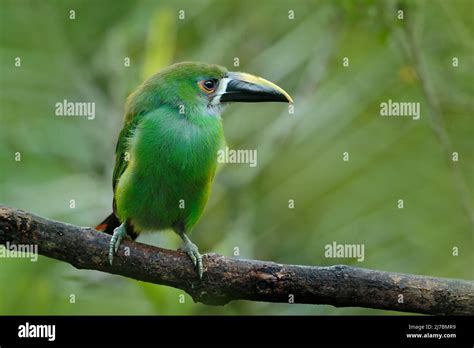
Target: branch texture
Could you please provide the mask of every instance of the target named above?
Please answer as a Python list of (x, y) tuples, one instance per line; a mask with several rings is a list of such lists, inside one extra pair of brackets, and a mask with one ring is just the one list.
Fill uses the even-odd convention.
[[(294, 303), (317, 304), (327, 304), (339, 307), (361, 307), (440, 315), (474, 315), (474, 282), (470, 281), (377, 271), (341, 265), (326, 267), (316, 267), (278, 264), (270, 262), (229, 258), (215, 254), (207, 254), (203, 256), (204, 271), (203, 280), (199, 280), (192, 263), (186, 254), (126, 240), (121, 245), (112, 267), (108, 264), (107, 254), (110, 236), (90, 228), (84, 228), (39, 217), (29, 213), (0, 205), (0, 244), (37, 244), (39, 254), (69, 263), (79, 269), (97, 270), (157, 284), (165, 285), (184, 290), (196, 301), (211, 305), (223, 305), (233, 300), (244, 300), (289, 303), (292, 298)], [(129, 248), (130, 256), (125, 255), (125, 248)]]

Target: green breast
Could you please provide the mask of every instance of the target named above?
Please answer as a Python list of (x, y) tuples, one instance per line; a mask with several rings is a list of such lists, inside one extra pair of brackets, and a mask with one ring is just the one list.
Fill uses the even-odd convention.
[(119, 180), (115, 194), (118, 216), (122, 221), (130, 217), (136, 230), (141, 231), (166, 229), (177, 223), (185, 224), (187, 231), (191, 230), (201, 215), (206, 205), (217, 164), (217, 152), (224, 140), (221, 119), (217, 117), (206, 115), (194, 115), (194, 117), (186, 117), (165, 106), (145, 116), (138, 126), (130, 141), (129, 149), (131, 158), (126, 170)]

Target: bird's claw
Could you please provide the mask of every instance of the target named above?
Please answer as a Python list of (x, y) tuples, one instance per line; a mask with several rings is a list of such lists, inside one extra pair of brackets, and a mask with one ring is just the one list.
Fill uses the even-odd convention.
[(114, 254), (116, 254), (123, 239), (126, 235), (126, 230), (124, 226), (124, 224), (123, 224), (116, 228), (115, 227), (109, 246), (109, 251), (108, 255), (109, 263), (111, 266), (113, 263)]
[(179, 250), (184, 252), (189, 256), (193, 263), (198, 273), (199, 277), (199, 279), (202, 279), (203, 273), (203, 269), (202, 256), (199, 252), (197, 246), (189, 240), (185, 240), (183, 244), (179, 249)]

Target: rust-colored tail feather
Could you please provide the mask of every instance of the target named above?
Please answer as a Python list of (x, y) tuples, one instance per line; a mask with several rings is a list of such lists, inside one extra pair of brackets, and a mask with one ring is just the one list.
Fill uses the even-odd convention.
[(114, 231), (114, 229), (120, 225), (119, 219), (115, 216), (114, 212), (107, 217), (100, 224), (95, 227), (96, 230), (104, 232), (108, 234), (112, 235)]

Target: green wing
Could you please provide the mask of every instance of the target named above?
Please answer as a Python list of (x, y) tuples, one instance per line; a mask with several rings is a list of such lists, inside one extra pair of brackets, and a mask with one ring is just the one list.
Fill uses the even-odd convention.
[(120, 133), (116, 147), (116, 154), (115, 165), (113, 173), (113, 190), (114, 194), (113, 207), (113, 211), (116, 212), (115, 193), (116, 187), (121, 176), (125, 171), (127, 167), (129, 162), (126, 157), (128, 149), (128, 143), (129, 139), (132, 135), (140, 121), (141, 117), (136, 116), (130, 122), (126, 123)]

